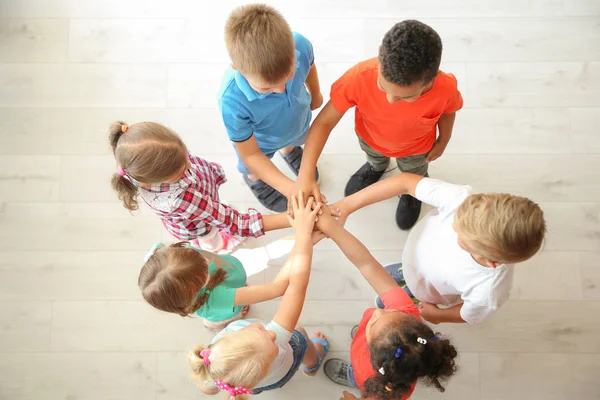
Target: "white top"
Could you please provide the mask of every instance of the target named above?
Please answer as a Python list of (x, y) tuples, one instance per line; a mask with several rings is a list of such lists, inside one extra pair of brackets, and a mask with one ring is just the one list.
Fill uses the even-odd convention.
[(275, 343), (278, 347), (278, 353), (271, 365), (269, 369), (268, 375), (255, 386), (257, 388), (262, 388), (276, 383), (285, 377), (292, 367), (294, 360), (293, 350), (289, 342), (293, 333), (286, 330), (274, 321), (267, 323), (257, 319), (246, 319), (244, 320), (238, 320), (231, 323), (214, 337), (211, 343), (212, 344), (219, 340), (220, 336), (226, 332), (236, 332), (253, 323), (260, 323), (268, 330), (276, 333), (276, 338)]
[(417, 223), (408, 236), (402, 258), (404, 275), (407, 285), (416, 298), (422, 301), (440, 305), (453, 305), (462, 302), (461, 316), (466, 322), (474, 324), (482, 322), (508, 300), (512, 283), (514, 265), (502, 264), (494, 268), (482, 266), (473, 259), (471, 255), (459, 246), (457, 235), (452, 226), (456, 210), (471, 193), (471, 186), (450, 184), (436, 179), (424, 178), (416, 186), (416, 197), (423, 202), (436, 207)]

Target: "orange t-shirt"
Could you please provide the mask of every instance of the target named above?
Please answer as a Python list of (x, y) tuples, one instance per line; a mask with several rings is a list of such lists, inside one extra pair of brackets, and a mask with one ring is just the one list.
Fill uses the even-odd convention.
[(424, 154), (430, 151), (436, 138), (437, 123), (441, 115), (454, 113), (462, 107), (463, 99), (457, 87), (457, 81), (454, 76), (440, 71), (434, 81), (433, 87), (414, 102), (399, 102), (391, 104), (386, 99), (386, 94), (379, 89), (377, 82), (379, 63), (377, 57), (359, 63), (350, 69), (332, 85), (330, 97), (332, 103), (337, 111), (344, 113), (355, 105), (355, 129), (357, 134), (373, 149), (389, 157), (399, 158), (414, 155)]
[[(366, 326), (372, 315), (375, 310), (374, 308), (366, 309), (352, 342), (350, 352), (351, 363), (355, 380), (360, 390), (363, 391), (365, 381), (372, 376), (378, 373), (371, 363), (371, 357), (370, 350), (366, 335)], [(420, 313), (410, 297), (405, 293), (403, 289), (398, 287), (390, 290), (381, 296), (384, 305), (384, 309), (394, 309), (414, 317), (421, 321)], [(409, 399), (413, 392), (417, 382), (415, 380), (409, 392), (402, 397), (402, 400)]]

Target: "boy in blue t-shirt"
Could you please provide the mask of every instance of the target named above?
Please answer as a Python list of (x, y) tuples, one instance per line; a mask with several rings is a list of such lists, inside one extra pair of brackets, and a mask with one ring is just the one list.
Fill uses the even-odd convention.
[[(305, 143), (312, 115), (310, 111), (320, 107), (323, 102), (311, 43), (299, 33), (293, 33), (282, 15), (270, 6), (262, 4), (253, 4), (240, 7), (231, 13), (225, 27), (225, 40), (232, 64), (224, 76), (219, 94), (219, 106), (228, 135), (238, 155), (238, 169), (243, 175), (245, 181), (262, 205), (273, 211), (285, 212), (293, 183), (270, 160), (276, 152), (280, 154), (295, 174), (299, 172), (303, 151), (301, 146)], [(315, 179), (319, 179), (317, 170)]]

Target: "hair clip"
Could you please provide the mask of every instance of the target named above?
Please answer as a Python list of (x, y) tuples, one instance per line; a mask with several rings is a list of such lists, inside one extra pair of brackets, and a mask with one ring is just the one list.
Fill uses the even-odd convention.
[(203, 349), (199, 354), (202, 359), (205, 366), (209, 366), (210, 364), (209, 355), (210, 357), (211, 351), (210, 349)]
[(427, 344), (427, 340), (423, 338), (419, 337), (417, 338), (417, 342), (423, 345), (426, 345)]
[(129, 127), (127, 124), (123, 124), (121, 127), (121, 129), (122, 133), (128, 132), (127, 131)]
[(214, 381), (215, 387), (216, 385), (219, 389), (227, 391), (231, 397), (234, 397), (239, 394), (249, 394), (249, 395), (253, 394), (251, 390), (241, 386), (235, 387), (233, 387), (226, 383), (222, 381)]
[(164, 244), (160, 242), (156, 242), (150, 250), (146, 255), (144, 259), (145, 264), (154, 254), (159, 248), (164, 247)]
[(124, 175), (125, 177), (126, 173), (124, 169), (120, 167), (118, 170), (118, 174), (123, 177)]
[(438, 341), (439, 339), (440, 338), (436, 335), (434, 335), (434, 340)]
[(385, 387), (386, 391), (391, 392), (392, 392), (392, 390), (387, 384)]
[(381, 375), (385, 375), (385, 371), (383, 367), (381, 367), (378, 371)]
[(403, 350), (401, 348), (397, 348), (395, 355), (395, 358), (401, 358), (399, 357), (403, 354)]

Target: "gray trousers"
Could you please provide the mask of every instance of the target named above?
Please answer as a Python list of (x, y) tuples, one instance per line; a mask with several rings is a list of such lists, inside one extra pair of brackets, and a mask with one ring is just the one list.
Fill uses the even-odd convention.
[[(396, 162), (399, 170), (402, 172), (406, 172), (416, 174), (422, 176), (428, 176), (428, 164), (426, 161), (427, 153), (425, 154), (408, 156), (400, 158), (396, 158)], [(390, 158), (378, 152), (370, 147), (362, 138), (358, 137), (359, 143), (362, 150), (366, 153), (367, 159), (375, 171), (383, 171), (389, 166)]]

